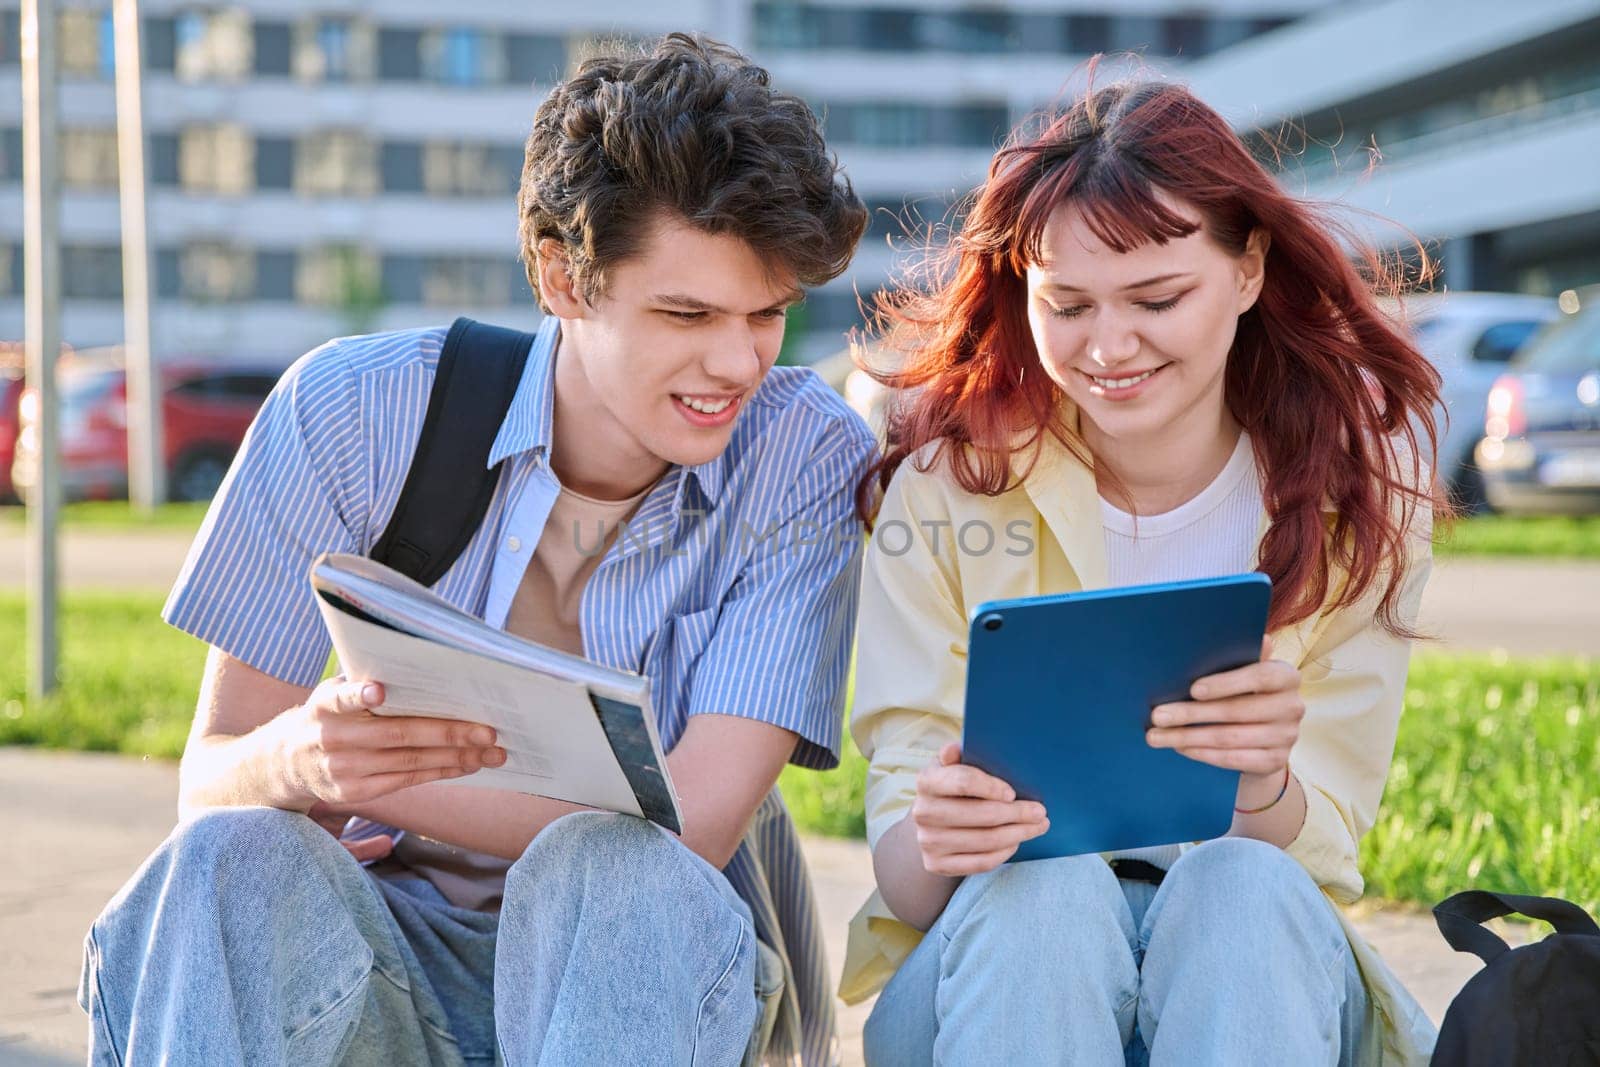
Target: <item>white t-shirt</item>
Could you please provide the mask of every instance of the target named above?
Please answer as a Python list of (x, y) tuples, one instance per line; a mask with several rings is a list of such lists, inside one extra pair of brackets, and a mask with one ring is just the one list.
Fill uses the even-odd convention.
[[(1218, 476), (1192, 499), (1160, 515), (1134, 516), (1101, 499), (1109, 584), (1114, 587), (1217, 577), (1252, 571), (1256, 566), (1257, 538), (1264, 510), (1261, 482), (1248, 436), (1241, 433), (1232, 455)], [(1111, 853), (1110, 857), (1139, 859), (1167, 870), (1179, 856), (1177, 844)]]

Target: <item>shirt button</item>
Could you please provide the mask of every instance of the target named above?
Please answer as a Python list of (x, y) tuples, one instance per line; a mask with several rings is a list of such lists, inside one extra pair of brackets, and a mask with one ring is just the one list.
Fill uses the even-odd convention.
[(522, 543), (519, 537), (515, 536), (511, 536), (506, 539), (504, 547), (508, 551), (512, 553), (516, 553), (520, 551)]

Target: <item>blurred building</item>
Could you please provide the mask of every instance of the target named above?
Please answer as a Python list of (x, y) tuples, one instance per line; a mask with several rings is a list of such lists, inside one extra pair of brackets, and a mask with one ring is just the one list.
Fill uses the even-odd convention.
[[(1290, 119), (1304, 130), (1279, 139), (1298, 154), (1287, 159), (1283, 177), (1293, 190), (1318, 198), (1332, 198), (1395, 223), (1437, 247), (1445, 284), (1454, 289), (1502, 289), (1550, 295), (1600, 280), (1600, 0), (1542, 0), (1508, 4), (1493, 0), (1459, 0), (1447, 5), (1421, 0), (1394, 1), (1341, 7), (1185, 68), (1185, 79), (1269, 155), (1266, 139)], [(1354, 214), (1346, 217), (1382, 246), (1404, 246), (1408, 235), (1383, 221)], [(1374, 152), (1382, 163), (1367, 174)]]
[[(290, 357), (331, 335), (444, 321), (461, 312), (508, 324), (531, 324), (538, 315), (517, 257), (515, 195), (525, 137), (538, 101), (594, 39), (698, 29), (742, 46), (825, 114), (828, 137), (873, 211), (873, 226), (851, 273), (813, 296), (802, 315), (801, 359), (834, 349), (857, 316), (856, 296), (882, 284), (895, 254), (887, 243), (907, 214), (935, 220), (982, 176), (998, 137), (1017, 119), (1056, 96), (1083, 58), (1098, 51), (1140, 51), (1154, 66), (1182, 65), (1280, 28), (1331, 0), (1018, 0), (977, 5), (948, 0), (796, 3), (771, 0), (595, 0), (578, 6), (456, 0), (444, 9), (416, 0), (272, 0), (200, 5), (171, 0), (142, 2), (155, 342), (158, 352)], [(111, 19), (105, 2), (66, 5), (61, 17), (64, 337), (76, 346), (116, 342), (122, 327)], [(0, 0), (0, 338), (22, 336), (21, 116), (17, 0)]]

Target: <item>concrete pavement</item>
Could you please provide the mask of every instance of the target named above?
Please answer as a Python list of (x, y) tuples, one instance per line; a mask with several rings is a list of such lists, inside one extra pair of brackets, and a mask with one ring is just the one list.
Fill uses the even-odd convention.
[[(176, 771), (172, 764), (101, 755), (55, 753), (0, 747), (0, 800), (12, 861), (0, 867), (0, 1062), (10, 1067), (58, 1067), (85, 1062), (86, 1021), (75, 1001), (82, 938), (94, 916), (170, 829), (175, 813)], [(1437, 1021), (1461, 984), (1479, 967), (1475, 958), (1450, 952), (1427, 915), (1406, 911), (1366, 911), (1357, 923)], [(842, 960), (846, 923), (871, 889), (871, 863), (862, 842), (813, 839), (806, 842), (835, 974)], [(870, 1006), (840, 1008), (845, 1064), (860, 1064), (860, 1030)]]
[[(1421, 622), (1423, 630), (1439, 639), (1428, 644), (1447, 651), (1503, 649), (1514, 656), (1564, 653), (1600, 656), (1600, 563), (1511, 559), (1439, 558), (1424, 597)], [(164, 591), (170, 588), (185, 558), (191, 535), (181, 531), (118, 531), (72, 530), (62, 538), (60, 567), (64, 583), (70, 587)], [(21, 588), (24, 578), (24, 544), (20, 526), (0, 526), (0, 588)]]

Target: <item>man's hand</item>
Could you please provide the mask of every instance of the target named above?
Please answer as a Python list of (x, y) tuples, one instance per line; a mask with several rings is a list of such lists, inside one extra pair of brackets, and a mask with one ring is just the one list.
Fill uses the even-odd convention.
[(278, 771), (276, 775), (288, 792), (278, 806), (310, 813), (322, 802), (324, 818), (336, 814), (327, 808), (353, 807), (416, 785), (461, 776), (505, 763), (505, 750), (495, 746), (495, 732), (487, 726), (422, 716), (378, 716), (371, 710), (383, 704), (383, 686), (370, 682), (351, 682), (339, 676), (321, 683), (303, 704), (279, 714), (267, 726)]
[(346, 840), (341, 835), (351, 816), (347, 813), (319, 800), (308, 812), (308, 816), (337, 840), (359, 862), (364, 863), (383, 859), (392, 852), (395, 841), (390, 834), (380, 834), (357, 840)]

